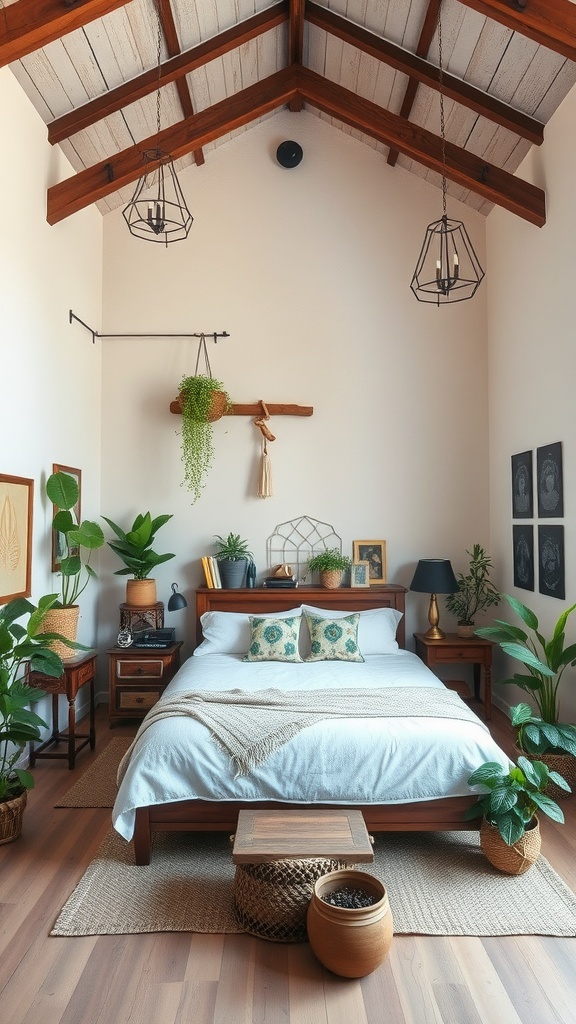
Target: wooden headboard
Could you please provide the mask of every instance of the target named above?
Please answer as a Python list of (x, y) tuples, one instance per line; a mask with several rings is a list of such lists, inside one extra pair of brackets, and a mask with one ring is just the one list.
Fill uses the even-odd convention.
[(316, 586), (301, 586), (283, 589), (269, 588), (210, 589), (203, 587), (196, 590), (196, 634), (198, 644), (202, 639), (200, 617), (207, 611), (231, 611), (265, 615), (274, 610), (283, 611), (304, 603), (323, 608), (337, 610), (359, 611), (374, 608), (389, 607), (404, 613), (397, 630), (398, 645), (405, 648), (405, 626), (404, 617), (406, 587), (390, 584), (360, 588), (343, 588), (332, 589)]

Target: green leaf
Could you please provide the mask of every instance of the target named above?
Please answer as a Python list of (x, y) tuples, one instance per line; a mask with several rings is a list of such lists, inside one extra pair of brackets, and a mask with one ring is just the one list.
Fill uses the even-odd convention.
[(563, 812), (557, 803), (543, 793), (533, 793), (533, 801), (538, 807), (542, 811), (548, 815), (551, 819), (560, 823), (564, 823), (565, 818)]
[(53, 528), (58, 532), (67, 535), (76, 525), (71, 513), (67, 511), (62, 510), (57, 512), (53, 519)]
[(75, 478), (69, 474), (64, 472), (57, 472), (49, 477), (46, 483), (46, 493), (50, 501), (59, 509), (70, 510), (78, 503), (79, 492), (78, 484)]
[(104, 534), (101, 528), (97, 523), (86, 520), (81, 523), (78, 527), (73, 529), (69, 532), (68, 539), (70, 545), (73, 546), (83, 547), (92, 550), (100, 548), (105, 542)]
[(533, 716), (533, 709), (526, 703), (521, 703), (510, 708), (509, 712), (511, 720), (513, 726), (517, 727), (529, 721)]
[(519, 644), (505, 642), (500, 645), (503, 651), (512, 657), (526, 665), (542, 675), (553, 677), (556, 673), (550, 668), (528, 649)]
[(538, 620), (535, 614), (517, 599), (510, 595), (505, 594), (503, 595), (510, 605), (513, 610), (526, 624), (532, 630), (537, 631), (539, 626)]

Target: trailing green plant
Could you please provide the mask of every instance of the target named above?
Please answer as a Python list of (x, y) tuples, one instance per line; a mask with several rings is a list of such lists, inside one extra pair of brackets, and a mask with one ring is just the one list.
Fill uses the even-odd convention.
[(221, 381), (204, 375), (183, 376), (179, 388), (180, 402), (182, 411), (181, 456), (184, 467), (184, 484), (193, 494), (193, 501), (197, 501), (205, 484), (205, 477), (211, 467), (214, 455), (212, 423), (210, 419), (212, 403), (215, 392), (222, 392), (224, 399), (221, 415), (231, 408), (231, 401)]
[(312, 556), (308, 561), (308, 568), (312, 571), (324, 572), (325, 571), (337, 570), (344, 571), (350, 567), (352, 563), (350, 558), (339, 551), (335, 546), (324, 550)]
[(479, 795), (477, 803), (466, 809), (464, 818), (469, 819), (482, 815), (497, 828), (505, 843), (512, 845), (520, 839), (540, 810), (558, 823), (564, 823), (564, 815), (559, 805), (544, 792), (551, 781), (564, 790), (571, 791), (565, 779), (540, 761), (530, 761), (521, 755), (516, 766), (512, 763), (508, 771), (498, 762), (486, 762), (473, 772), (468, 779), (469, 786), (483, 785), (488, 792)]
[(480, 628), (475, 631), (477, 635), (497, 642), (505, 653), (523, 664), (528, 672), (515, 673), (512, 677), (497, 681), (506, 684), (513, 684), (529, 694), (533, 698), (542, 719), (546, 722), (555, 724), (559, 717), (559, 706), (558, 689), (566, 667), (576, 665), (576, 644), (565, 645), (565, 631), (568, 618), (576, 607), (576, 603), (561, 613), (554, 628), (552, 638), (548, 640), (540, 633), (538, 619), (534, 612), (512, 596), (504, 594), (503, 596), (528, 628), (528, 633), (520, 627), (497, 619), (494, 626)]
[[(38, 741), (41, 737), (40, 729), (48, 724), (27, 706), (45, 696), (44, 691), (28, 686), (25, 680), (26, 666), (47, 676), (59, 678), (63, 671), (62, 659), (47, 646), (53, 640), (63, 640), (58, 634), (40, 632), (47, 611), (57, 604), (58, 594), (41, 597), (37, 606), (23, 598), (14, 599), (0, 609), (0, 801), (9, 800), (35, 785), (30, 771), (16, 767), (26, 743)], [(17, 621), (26, 615), (26, 624)]]
[(448, 611), (455, 616), (459, 625), (473, 625), (476, 613), (492, 606), (498, 605), (501, 599), (500, 595), (489, 577), (493, 567), (491, 559), (482, 546), (476, 543), (471, 551), (465, 552), (471, 557), (467, 574), (460, 572), (455, 575), (460, 589), (446, 597), (446, 606)]
[(158, 554), (152, 548), (156, 533), (168, 521), (172, 518), (172, 514), (165, 514), (152, 518), (150, 512), (136, 516), (130, 530), (126, 532), (109, 518), (105, 516), (101, 517), (109, 524), (119, 540), (108, 540), (108, 545), (119, 557), (124, 563), (124, 568), (115, 571), (115, 575), (131, 575), (137, 580), (147, 579), (155, 567), (174, 557), (175, 553)]
[(229, 560), (233, 561), (242, 560), (253, 561), (254, 557), (253, 553), (248, 548), (248, 541), (241, 539), (239, 534), (235, 534), (231, 532), (225, 539), (219, 535), (215, 535), (216, 544), (216, 558), (219, 560)]
[(543, 755), (547, 753), (576, 755), (576, 726), (569, 724), (550, 723), (535, 715), (531, 706), (525, 702), (509, 708), (509, 712), (512, 724), (516, 730), (517, 746), (525, 753), (532, 756)]
[(54, 603), (54, 607), (69, 607), (76, 604), (79, 597), (86, 588), (91, 578), (98, 578), (90, 563), (90, 559), (94, 550), (102, 547), (105, 541), (103, 532), (99, 524), (88, 520), (78, 522), (74, 510), (79, 500), (79, 487), (75, 478), (67, 473), (60, 471), (51, 475), (46, 482), (46, 494), (56, 509), (52, 525), (58, 536), (59, 546), (64, 550), (57, 566), (61, 581), (61, 594)]

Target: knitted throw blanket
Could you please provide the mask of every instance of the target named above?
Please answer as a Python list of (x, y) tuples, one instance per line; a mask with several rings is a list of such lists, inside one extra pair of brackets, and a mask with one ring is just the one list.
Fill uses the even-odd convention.
[(177, 715), (191, 716), (209, 728), (214, 741), (228, 754), (236, 777), (247, 774), (303, 729), (325, 719), (360, 717), (422, 717), (459, 719), (472, 722), (487, 729), (454, 691), (424, 687), (390, 687), (379, 689), (326, 689), (299, 691), (268, 689), (252, 692), (237, 689), (225, 691), (191, 691), (160, 699), (148, 712), (119, 767), (117, 780), (120, 785), (135, 745), (144, 732), (155, 722)]

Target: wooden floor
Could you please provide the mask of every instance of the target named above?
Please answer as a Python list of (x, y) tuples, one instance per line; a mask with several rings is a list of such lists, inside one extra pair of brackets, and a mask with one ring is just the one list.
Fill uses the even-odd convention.
[[(103, 809), (57, 809), (53, 806), (112, 736), (135, 731), (124, 724), (109, 732), (105, 707), (98, 709), (96, 754), (83, 750), (72, 773), (62, 761), (41, 761), (35, 769), (36, 787), (30, 796), (21, 839), (0, 849), (0, 1024), (199, 1024), (422, 1024), (576, 1024), (576, 939), (525, 936), (498, 938), (395, 936), (387, 961), (368, 978), (350, 981), (333, 976), (317, 963), (307, 944), (274, 944), (245, 935), (198, 935), (185, 933), (52, 939), (48, 934), (58, 913), (97, 850), (110, 825), (110, 811)], [(542, 822), (545, 855), (568, 884), (576, 890), (576, 797), (563, 801), (567, 825)], [(491, 730), (503, 747), (510, 749), (508, 721), (496, 710)]]

